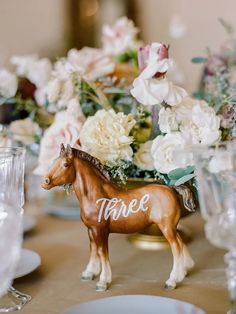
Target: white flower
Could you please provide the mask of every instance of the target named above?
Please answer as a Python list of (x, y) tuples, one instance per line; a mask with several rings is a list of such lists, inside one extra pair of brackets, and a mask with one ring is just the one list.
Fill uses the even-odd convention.
[(35, 90), (34, 95), (36, 101), (39, 106), (41, 106), (45, 104), (47, 99), (47, 86), (44, 86)]
[(49, 103), (56, 103), (58, 100), (60, 95), (61, 89), (61, 81), (59, 79), (55, 78), (54, 77), (47, 85), (47, 96)]
[(106, 54), (111, 55), (118, 55), (123, 53), (130, 49), (136, 49), (138, 44), (137, 40), (137, 36), (138, 30), (134, 25), (133, 21), (130, 20), (126, 17), (120, 17), (112, 26), (106, 25), (103, 26), (102, 31), (102, 38), (103, 48)]
[(134, 158), (134, 164), (138, 166), (140, 169), (145, 170), (155, 170), (153, 160), (151, 153), (151, 151), (152, 141), (148, 141), (145, 143), (140, 145), (140, 146), (137, 152), (135, 153)]
[(57, 61), (54, 65), (54, 67), (52, 73), (52, 77), (56, 78), (60, 80), (66, 80), (70, 78), (71, 74), (71, 66), (67, 60), (66, 58), (61, 58), (61, 59)]
[(194, 105), (199, 101), (191, 97), (185, 97), (178, 105), (171, 108), (171, 111), (175, 114), (177, 122), (181, 124), (183, 124), (186, 122), (190, 121), (192, 118), (192, 110), (194, 106)]
[(175, 39), (178, 39), (184, 36), (186, 32), (187, 28), (182, 18), (178, 15), (173, 15), (170, 21), (169, 28), (169, 32), (171, 37)]
[(37, 88), (40, 88), (46, 85), (51, 77), (52, 65), (49, 59), (45, 58), (41, 59), (40, 59), (31, 64), (31, 65), (26, 76), (32, 83), (36, 85)]
[(177, 123), (175, 112), (170, 108), (166, 108), (162, 107), (159, 113), (159, 127), (161, 132), (165, 133), (169, 133), (173, 131), (177, 131), (178, 129), (178, 121)]
[(81, 131), (80, 135), (80, 139), (82, 146), (87, 152), (101, 160), (104, 164), (107, 161), (114, 162), (118, 159), (131, 160), (133, 153), (132, 149), (130, 145), (133, 141), (133, 137), (129, 135), (131, 130), (136, 122), (130, 114), (126, 115), (122, 112), (116, 113), (112, 108), (108, 111), (104, 110), (100, 110), (93, 116), (88, 118), (85, 123)]
[(49, 59), (45, 58), (39, 59), (37, 55), (26, 55), (24, 56), (13, 56), (11, 59), (11, 63), (15, 65), (16, 67), (16, 73), (20, 76), (21, 76), (25, 77), (39, 88), (44, 87), (42, 86), (46, 85), (50, 78), (52, 69), (52, 65)]
[[(172, 63), (172, 62), (168, 57), (168, 51), (169, 47), (165, 45), (160, 43), (154, 42), (149, 47), (148, 59), (146, 61), (146, 66), (139, 76), (139, 78), (146, 79), (150, 79), (154, 77), (157, 73), (163, 73), (167, 72)], [(164, 54), (163, 52), (164, 49)]]
[(60, 96), (58, 104), (59, 108), (67, 107), (67, 105), (71, 98), (73, 98), (74, 94), (74, 85), (71, 79), (68, 79), (62, 83)]
[[(178, 160), (175, 159), (175, 151), (184, 148), (186, 144), (186, 142), (180, 132), (172, 132), (174, 133), (169, 133), (163, 136), (161, 135), (156, 137), (152, 143), (151, 152), (154, 161), (154, 165), (156, 170), (161, 173), (166, 174), (175, 169), (180, 168), (180, 163), (179, 165)], [(181, 166), (182, 167), (186, 167), (190, 164), (189, 163), (183, 164), (183, 162), (182, 161)]]
[(68, 70), (70, 67), (70, 72), (76, 72), (82, 76), (88, 81), (92, 81), (98, 78), (109, 74), (113, 72), (115, 67), (114, 63), (110, 57), (106, 56), (102, 50), (88, 47), (85, 47), (80, 50), (72, 49), (68, 52), (67, 58), (68, 64), (67, 63)]
[(7, 98), (15, 96), (17, 89), (17, 80), (16, 76), (7, 70), (5, 69), (0, 69), (0, 96)]
[(176, 86), (166, 78), (154, 79), (156, 78), (148, 79), (143, 79), (139, 75), (139, 77), (135, 79), (133, 83), (133, 87), (130, 91), (132, 95), (136, 100), (144, 105), (155, 105), (160, 104), (164, 101), (171, 106), (179, 104), (183, 98), (187, 96), (187, 92), (183, 88)]
[[(213, 108), (211, 107), (204, 101), (195, 100), (191, 99), (190, 102), (190, 106), (186, 108), (186, 113), (187, 114), (183, 115), (183, 111), (184, 107), (182, 105), (182, 125), (180, 126), (180, 130), (183, 135), (188, 142), (192, 144), (197, 144), (210, 145), (214, 143), (220, 139), (221, 132), (220, 131), (220, 117), (217, 116)], [(175, 108), (177, 114), (178, 112), (178, 108)], [(192, 105), (191, 112), (189, 109)]]
[(183, 98), (187, 96), (187, 92), (183, 88), (176, 86), (170, 81), (165, 77), (165, 75), (171, 65), (172, 62), (169, 58), (169, 46), (164, 44), (158, 43), (153, 43), (151, 44), (139, 49), (138, 58), (139, 66), (142, 71), (139, 76), (135, 79), (133, 83), (133, 87), (130, 92), (136, 100), (144, 105), (157, 105), (162, 103), (163, 101), (169, 105), (174, 106), (179, 104)]
[(81, 128), (84, 122), (84, 117), (81, 112), (78, 101), (77, 104), (78, 106), (76, 111), (76, 105), (75, 101), (69, 105), (67, 110), (56, 113), (54, 122), (45, 132), (40, 144), (40, 152), (38, 162), (38, 167), (34, 170), (34, 174), (41, 175), (45, 175), (49, 169), (54, 160), (58, 157), (60, 150), (60, 146), (62, 142), (65, 145), (69, 144), (75, 148), (79, 148), (78, 140), (79, 138)]
[(210, 145), (219, 140), (221, 134), (220, 131), (220, 117), (216, 115), (214, 109), (208, 105), (205, 101), (201, 101), (190, 97), (185, 97), (181, 103), (173, 107), (166, 108), (162, 108), (159, 113), (159, 124), (160, 130), (164, 133), (168, 133), (179, 130), (186, 141), (189, 145), (196, 144)]
[(10, 60), (11, 63), (16, 66), (16, 71), (17, 75), (24, 77), (27, 77), (29, 70), (32, 64), (38, 60), (38, 56), (34, 54), (35, 55), (33, 55), (13, 56)]
[(33, 122), (30, 118), (25, 118), (27, 119), (18, 120), (11, 122), (9, 129), (9, 130), (12, 134), (13, 139), (22, 143), (25, 145), (29, 145), (35, 142), (35, 136), (40, 134), (42, 132), (41, 131), (37, 123)]
[(74, 85), (71, 78), (69, 78), (66, 80), (60, 80), (56, 78), (53, 78), (48, 84), (46, 88), (47, 92), (47, 97), (50, 104), (52, 104), (56, 105), (54, 111), (58, 109), (63, 109), (67, 108), (69, 101), (75, 96)]

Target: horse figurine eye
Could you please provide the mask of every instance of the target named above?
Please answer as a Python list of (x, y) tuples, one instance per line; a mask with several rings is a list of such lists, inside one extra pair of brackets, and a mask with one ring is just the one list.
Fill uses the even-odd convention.
[(64, 167), (68, 167), (69, 165), (66, 161), (63, 165)]

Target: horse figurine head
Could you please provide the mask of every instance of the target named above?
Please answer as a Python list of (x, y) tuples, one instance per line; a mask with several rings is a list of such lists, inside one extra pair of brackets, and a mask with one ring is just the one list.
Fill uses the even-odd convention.
[(188, 211), (193, 211), (195, 207), (194, 199), (190, 189), (183, 185), (176, 187), (165, 186), (158, 184), (150, 184), (130, 190), (124, 189), (115, 185), (110, 178), (109, 174), (99, 160), (93, 157), (89, 154), (83, 151), (72, 148), (68, 145), (66, 149), (62, 144), (59, 157), (55, 160), (50, 170), (43, 180), (42, 187), (49, 190), (53, 187), (70, 183), (72, 185), (80, 204), (81, 212), (81, 219), (87, 227), (90, 241), (90, 260), (85, 270), (82, 274), (82, 280), (91, 280), (100, 275), (96, 288), (99, 291), (105, 291), (111, 283), (112, 279), (111, 269), (108, 254), (108, 239), (109, 233), (131, 233), (141, 231), (152, 224), (156, 224), (166, 238), (170, 245), (173, 256), (173, 267), (168, 280), (166, 282), (165, 287), (169, 289), (175, 288), (176, 284), (182, 281), (190, 268), (192, 268), (194, 263), (188, 252), (186, 247), (177, 231), (177, 227), (181, 214), (181, 210), (184, 206)]
[(72, 184), (74, 181), (76, 177), (76, 171), (74, 165), (74, 160), (73, 149), (68, 144), (66, 149), (63, 144), (61, 144), (61, 148), (59, 157), (55, 160), (53, 165), (47, 175), (44, 177), (42, 185), (43, 188), (48, 190), (56, 186), (58, 186), (66, 184)]

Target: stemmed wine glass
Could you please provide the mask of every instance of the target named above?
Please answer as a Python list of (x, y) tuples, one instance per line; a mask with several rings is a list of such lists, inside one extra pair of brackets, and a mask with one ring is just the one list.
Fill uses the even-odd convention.
[[(23, 147), (11, 148), (13, 147), (7, 148), (0, 147), (0, 257), (1, 255), (0, 264), (0, 312), (3, 313), (22, 309), (25, 304), (31, 299), (31, 297), (18, 291), (11, 286), (11, 282), (13, 281), (15, 271), (20, 255), (23, 234), (22, 221), (23, 210), (22, 206), (24, 202), (24, 173), (25, 151)], [(6, 292), (13, 301), (13, 305), (9, 305), (9, 298), (5, 297)], [(8, 304), (4, 305), (6, 298)]]
[(228, 143), (224, 143), (217, 146), (205, 148), (192, 149), (196, 169), (198, 190), (201, 213), (205, 221), (205, 233), (208, 240), (214, 245), (221, 248), (227, 249), (229, 251), (225, 255), (225, 261), (227, 265), (226, 273), (227, 277), (227, 284), (231, 306), (227, 314), (236, 314), (236, 144), (232, 142)]

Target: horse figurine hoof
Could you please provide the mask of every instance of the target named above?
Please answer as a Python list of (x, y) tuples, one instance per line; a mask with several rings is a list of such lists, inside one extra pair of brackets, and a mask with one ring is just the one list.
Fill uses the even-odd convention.
[(90, 274), (83, 275), (82, 273), (81, 280), (82, 281), (90, 281), (94, 280), (96, 276), (94, 274), (90, 273)]
[(171, 247), (173, 258), (173, 264), (170, 279), (166, 281), (165, 288), (169, 290), (175, 288), (177, 283), (181, 282), (184, 278), (188, 269), (194, 264), (186, 247), (176, 229), (181, 215), (181, 210), (183, 207), (190, 211), (194, 211), (196, 207), (194, 196), (192, 192), (188, 186), (182, 185), (175, 187), (166, 186), (158, 184), (150, 184), (128, 191), (116, 185), (105, 168), (98, 159), (83, 151), (73, 148), (68, 145), (66, 149), (62, 143), (60, 155), (54, 162), (48, 173), (44, 178), (42, 187), (48, 190), (58, 185), (71, 184), (73, 187), (81, 206), (81, 218), (88, 229), (88, 233), (90, 242), (90, 257), (88, 265), (82, 275), (82, 280), (87, 281), (93, 280), (97, 275), (101, 274), (96, 287), (96, 291), (103, 291), (107, 290), (109, 285), (112, 281), (112, 273), (109, 258), (108, 241), (109, 233), (132, 233), (140, 231), (152, 224), (156, 224), (165, 236)]
[(109, 285), (107, 284), (99, 284), (99, 282), (96, 286), (96, 291), (99, 292), (103, 292), (107, 290), (108, 290)]
[(176, 283), (175, 285), (171, 285), (166, 283), (164, 287), (165, 290), (174, 290), (176, 287)]

